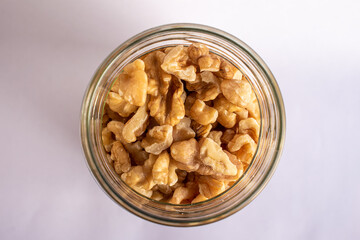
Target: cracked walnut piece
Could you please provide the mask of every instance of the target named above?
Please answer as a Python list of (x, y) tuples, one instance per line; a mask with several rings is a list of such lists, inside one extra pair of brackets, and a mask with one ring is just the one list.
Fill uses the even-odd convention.
[(254, 157), (258, 143), (261, 123), (258, 101), (246, 76), (232, 64), (216, 54), (204, 44), (194, 43), (189, 46), (171, 46), (151, 52), (125, 66), (113, 82), (104, 106), (101, 138), (106, 154), (106, 162), (123, 181), (136, 192), (154, 200), (174, 204), (202, 204), (225, 191), (239, 180)]

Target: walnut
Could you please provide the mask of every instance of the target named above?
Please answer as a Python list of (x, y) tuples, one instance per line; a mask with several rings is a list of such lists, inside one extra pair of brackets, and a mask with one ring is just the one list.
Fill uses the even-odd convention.
[(170, 186), (174, 186), (178, 181), (179, 180), (178, 177), (176, 170), (178, 169), (175, 163), (171, 160), (169, 164), (168, 175), (168, 180), (167, 184)]
[(127, 150), (130, 155), (131, 159), (138, 165), (142, 165), (146, 159), (147, 160), (149, 157), (149, 153), (148, 153), (143, 149), (141, 145), (141, 141), (135, 141), (137, 142), (124, 144), (125, 149)]
[(189, 81), (194, 81), (196, 77), (196, 68), (192, 65), (188, 65), (188, 60), (189, 58), (187, 54), (187, 49), (183, 47), (185, 46), (179, 45), (169, 51), (166, 55), (161, 66), (162, 69), (166, 72), (173, 75), (182, 80)]
[(140, 186), (135, 186), (137, 185), (133, 186), (132, 185), (133, 190), (134, 190), (139, 193), (149, 198), (152, 197), (153, 193), (153, 191), (151, 190), (147, 190)]
[(185, 102), (184, 106), (185, 108), (185, 114), (186, 116), (190, 116), (190, 110), (192, 106), (197, 98), (196, 97), (196, 93), (192, 92), (194, 93), (189, 94), (186, 99)]
[(127, 121), (123, 129), (122, 133), (124, 140), (128, 143), (135, 142), (137, 137), (143, 134), (146, 129), (148, 122), (149, 114), (148, 116), (147, 108), (146, 104), (142, 106), (141, 106), (134, 115), (133, 115), (131, 119)]
[(237, 116), (237, 121), (240, 121), (248, 118), (249, 116), (249, 111), (244, 108), (238, 107), (241, 109), (235, 112), (235, 113)]
[(124, 173), (121, 175), (121, 179), (127, 184), (132, 187), (141, 182), (145, 181), (145, 175), (143, 170), (143, 166), (133, 166), (135, 167), (131, 167), (131, 168), (128, 172)]
[(152, 196), (151, 194), (151, 199), (158, 201), (160, 201), (164, 198), (164, 194), (159, 191), (153, 191)]
[(225, 144), (227, 144), (232, 140), (236, 133), (233, 129), (226, 129), (223, 134), (221, 138), (221, 142)]
[[(110, 109), (109, 105), (106, 102), (104, 110), (104, 117), (106, 116), (108, 117), (108, 121), (113, 120), (115, 120), (124, 123), (127, 121), (127, 117), (123, 117), (119, 115), (120, 114)], [(106, 120), (105, 121), (103, 117), (103, 123), (107, 123)], [(135, 107), (133, 112), (135, 112), (137, 108), (138, 107)]]
[(115, 141), (112, 146), (111, 151), (111, 158), (114, 162), (114, 168), (116, 173), (120, 174), (123, 172), (127, 172), (129, 171), (131, 167), (131, 163), (129, 155), (125, 149), (124, 148), (120, 141)]
[(147, 93), (153, 96), (157, 96), (160, 94), (164, 94), (167, 92), (161, 92), (168, 88), (169, 85), (172, 77), (171, 75), (162, 70), (161, 65), (164, 59), (165, 55), (166, 54), (160, 51), (155, 51), (151, 53), (150, 53), (145, 56), (143, 60), (145, 64), (145, 71), (148, 77), (148, 86)]
[(231, 63), (224, 59), (221, 59), (221, 62), (219, 71), (215, 73), (218, 76), (225, 79), (241, 79), (242, 75), (240, 71), (234, 66)]
[(208, 198), (201, 194), (199, 194), (192, 200), (191, 204), (192, 202), (192, 204), (202, 202), (208, 200)]
[(220, 58), (214, 54), (208, 54), (210, 55), (203, 56), (198, 59), (198, 63), (201, 72), (206, 71), (214, 72), (218, 72), (220, 68)]
[(164, 184), (157, 184), (156, 186), (161, 193), (167, 196), (168, 196), (173, 193), (173, 189), (168, 185)]
[(246, 107), (250, 103), (252, 90), (251, 85), (246, 81), (248, 80), (232, 80), (224, 79), (221, 83), (221, 89), (223, 94), (228, 101), (240, 107)]
[(198, 180), (199, 187), (199, 191), (203, 196), (207, 198), (211, 198), (225, 191), (225, 185), (224, 181), (218, 180), (213, 178), (209, 176), (200, 176)]
[(209, 138), (204, 138), (199, 141), (200, 147), (200, 153), (199, 157), (202, 164), (209, 167), (216, 173), (226, 175), (235, 175), (237, 172), (236, 166), (230, 161), (228, 156), (216, 142)]
[(199, 43), (194, 43), (190, 45), (188, 49), (188, 54), (190, 58), (193, 63), (197, 63), (198, 59), (203, 56), (207, 56), (209, 54), (209, 50), (207, 46), (203, 44)]
[(259, 135), (260, 129), (260, 127), (256, 120), (252, 118), (248, 118), (244, 120), (241, 120), (238, 125), (238, 133), (243, 134), (247, 134), (251, 136), (253, 140), (257, 143)]
[(230, 152), (235, 153), (238, 158), (243, 162), (247, 164), (251, 163), (252, 158), (255, 153), (257, 145), (253, 139), (247, 134), (236, 134), (233, 138), (228, 144), (228, 148)]
[(150, 154), (149, 157), (144, 163), (143, 167), (143, 171), (145, 178), (141, 183), (137, 184), (140, 187), (146, 190), (150, 190), (156, 185), (153, 179), (153, 177), (152, 173), (153, 167), (158, 157), (157, 155)]
[(142, 147), (144, 148), (146, 152), (158, 155), (159, 154), (164, 150), (168, 148), (172, 144), (173, 140), (172, 133), (173, 135), (173, 127), (169, 125), (164, 125), (160, 126), (157, 126), (153, 128), (147, 133), (146, 138), (143, 139), (141, 143)]
[(138, 59), (124, 67), (123, 71), (120, 74), (118, 78), (119, 86), (119, 93), (121, 97), (129, 103), (136, 106), (142, 106), (145, 104), (147, 95), (148, 80), (147, 76), (145, 72), (145, 63), (140, 59)]
[(179, 169), (189, 171), (196, 171), (199, 166), (197, 160), (199, 152), (199, 148), (198, 143), (193, 137), (192, 139), (173, 143), (170, 148), (171, 156), (175, 161), (174, 162), (174, 163)]
[(227, 128), (231, 128), (234, 127), (237, 121), (237, 114), (234, 112), (240, 112), (244, 109), (242, 108), (237, 106), (228, 101), (223, 95), (219, 95), (214, 101), (214, 108), (217, 109), (218, 113), (218, 122), (223, 126)]
[(115, 120), (111, 120), (107, 125), (107, 129), (112, 132), (115, 136), (115, 138), (116, 140), (121, 142), (122, 144), (126, 144), (126, 142), (124, 138), (123, 137), (122, 132), (124, 127), (124, 123)]
[(186, 140), (190, 139), (195, 137), (195, 133), (193, 129), (190, 127), (191, 121), (191, 119), (184, 117), (178, 124), (174, 126), (173, 131), (173, 140), (174, 142)]
[[(194, 197), (198, 195), (199, 191), (197, 185), (193, 184), (194, 185), (183, 186), (176, 188), (171, 199), (170, 198), (169, 203), (174, 204), (191, 203), (191, 201)], [(189, 202), (186, 202), (187, 201)]]
[(218, 79), (214, 74), (208, 71), (201, 73), (201, 77), (203, 85), (200, 88), (196, 89), (197, 93), (197, 98), (204, 101), (208, 101), (213, 100), (221, 93), (219, 80)]
[(155, 184), (167, 184), (168, 178), (168, 172), (169, 168), (170, 158), (169, 154), (165, 151), (158, 156), (158, 157), (154, 164), (152, 171), (153, 179)]
[(246, 108), (247, 109), (249, 113), (249, 117), (254, 118), (259, 124), (260, 122), (260, 113), (258, 101), (254, 92), (252, 91), (250, 95), (250, 101), (247, 103)]
[(158, 157), (155, 162), (153, 166), (152, 173), (154, 183), (157, 184), (167, 185), (171, 186), (175, 184), (178, 180), (176, 172), (176, 167), (171, 161), (170, 163), (170, 158), (169, 154), (165, 151), (163, 151)]
[(202, 125), (207, 125), (215, 122), (218, 116), (218, 113), (216, 109), (208, 106), (204, 103), (204, 101), (197, 99), (192, 106), (190, 110), (190, 114), (191, 118), (195, 120), (197, 122)]
[(157, 122), (161, 125), (167, 124), (173, 126), (179, 123), (182, 118), (184, 117), (185, 113), (184, 103), (181, 97), (184, 91), (182, 82), (178, 78), (173, 78), (170, 83), (166, 88), (158, 90), (160, 91), (159, 96), (151, 96), (150, 100), (148, 105), (150, 110), (150, 115), (155, 118)]
[(225, 150), (223, 151), (228, 155), (229, 159), (237, 168), (237, 174), (233, 176), (220, 176), (220, 179), (219, 177), (215, 175), (214, 177), (222, 180), (226, 180), (229, 184), (231, 182), (233, 183), (237, 181), (243, 174), (244, 170), (244, 165), (238, 157)]
[(207, 137), (210, 132), (212, 128), (212, 124), (204, 125), (202, 125), (196, 122), (197, 121), (192, 121), (191, 124), (191, 128), (195, 131), (196, 135), (197, 138), (206, 137)]
[(211, 139), (219, 145), (221, 145), (221, 138), (223, 133), (220, 131), (211, 131), (208, 135), (207, 137)]
[(112, 132), (106, 127), (104, 129), (103, 127), (102, 134), (102, 139), (103, 145), (106, 151), (109, 152), (111, 151), (111, 148), (114, 141), (115, 141), (112, 136)]
[(212, 73), (208, 71), (206, 71), (199, 74), (197, 74), (196, 80), (193, 82), (187, 82), (186, 84), (186, 88), (190, 91), (194, 91), (198, 94), (196, 94), (196, 98), (197, 98), (204, 101), (209, 101), (214, 99), (221, 93), (220, 86), (220, 82), (218, 78)]
[(137, 106), (131, 104), (124, 100), (118, 93), (111, 92), (108, 94), (107, 103), (108, 105), (111, 110), (118, 113), (119, 115), (123, 117), (127, 117), (132, 113), (136, 111), (137, 107)]

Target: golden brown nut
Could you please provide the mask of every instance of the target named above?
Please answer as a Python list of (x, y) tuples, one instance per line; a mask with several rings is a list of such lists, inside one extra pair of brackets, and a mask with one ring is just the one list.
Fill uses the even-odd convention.
[(146, 138), (142, 139), (141, 145), (145, 150), (146, 152), (158, 155), (159, 154), (164, 150), (168, 148), (172, 144), (173, 140), (172, 133), (173, 135), (173, 127), (169, 125), (163, 125), (161, 126), (157, 126), (153, 128), (147, 133)]
[[(104, 116), (107, 115), (109, 119), (108, 120), (108, 121), (113, 120), (114, 120), (125, 123), (127, 121), (127, 117), (123, 117), (119, 115), (119, 113), (112, 111), (109, 106), (106, 102), (105, 106), (104, 111)], [(106, 122), (103, 118), (103, 123), (105, 122), (106, 124)], [(137, 108), (134, 109), (134, 110), (135, 111)]]
[(221, 59), (221, 62), (219, 71), (215, 73), (218, 76), (225, 79), (241, 79), (242, 76), (240, 71), (234, 66), (231, 63), (224, 59)]
[(140, 59), (138, 59), (124, 67), (123, 72), (119, 75), (118, 79), (119, 85), (119, 92), (120, 96), (122, 96), (124, 100), (133, 105), (138, 106), (142, 106), (145, 104), (147, 95), (148, 80), (147, 76), (145, 72), (145, 63)]
[(167, 124), (173, 126), (179, 123), (182, 118), (184, 117), (185, 113), (184, 103), (181, 97), (184, 91), (182, 82), (176, 78), (172, 78), (169, 85), (166, 89), (160, 89), (160, 94), (157, 96), (151, 96), (148, 104), (150, 111), (150, 115), (155, 118), (157, 122), (161, 125)]
[(124, 117), (128, 117), (131, 113), (135, 112), (137, 108), (137, 106), (131, 104), (124, 100), (118, 93), (110, 92), (108, 96), (107, 102), (109, 107), (112, 111), (117, 112), (120, 116)]
[(137, 185), (133, 186), (132, 185), (133, 190), (137, 191), (136, 192), (141, 194), (149, 198), (153, 195), (153, 191), (151, 190), (147, 190), (140, 186), (135, 186)]
[(225, 185), (224, 181), (218, 180), (213, 178), (209, 176), (200, 176), (198, 180), (199, 186), (199, 191), (203, 196), (207, 198), (211, 198), (225, 191)]
[(256, 143), (257, 143), (259, 135), (260, 129), (260, 127), (256, 120), (252, 118), (248, 118), (244, 120), (241, 120), (238, 125), (238, 133), (243, 134), (247, 134), (251, 136)]
[(141, 182), (145, 181), (145, 175), (142, 166), (133, 166), (135, 167), (131, 167), (130, 171), (126, 172), (121, 175), (121, 179), (127, 184), (132, 187)]
[(146, 190), (150, 190), (156, 185), (154, 182), (152, 172), (153, 167), (158, 157), (157, 155), (150, 154), (148, 159), (144, 162), (143, 169), (144, 174), (145, 176), (145, 180), (139, 184), (137, 185), (140, 187)]
[(249, 117), (254, 118), (260, 125), (260, 117), (259, 104), (255, 94), (253, 90), (250, 95), (250, 103), (249, 101), (246, 107), (249, 113)]
[(191, 118), (195, 120), (197, 122), (202, 125), (207, 125), (215, 122), (218, 116), (218, 113), (216, 109), (208, 106), (202, 101), (198, 99), (197, 99), (192, 106), (190, 110), (190, 114)]
[(163, 184), (157, 184), (156, 186), (161, 193), (167, 196), (170, 196), (168, 195), (172, 194), (173, 190), (169, 185)]
[(133, 115), (131, 119), (127, 121), (123, 129), (122, 133), (124, 140), (128, 143), (135, 142), (137, 137), (143, 134), (146, 129), (148, 122), (149, 114), (148, 116), (147, 108), (146, 104), (142, 106), (141, 106), (134, 115)]
[(250, 103), (251, 99), (252, 88), (251, 87), (247, 80), (232, 80), (224, 79), (221, 83), (221, 89), (223, 94), (228, 101), (240, 107), (245, 107)]
[(174, 186), (178, 181), (178, 176), (176, 170), (178, 169), (176, 165), (173, 160), (170, 160), (170, 162), (168, 172), (168, 180), (167, 184), (170, 186)]
[(192, 93), (190, 93), (187, 97), (185, 101), (184, 108), (185, 106), (185, 114), (186, 116), (190, 116), (190, 110), (196, 99), (196, 93), (194, 92)]
[(203, 56), (198, 59), (198, 63), (201, 72), (206, 71), (214, 72), (218, 72), (220, 69), (220, 58), (214, 54), (208, 54), (210, 55)]
[(241, 110), (235, 112), (235, 113), (237, 116), (237, 121), (240, 121), (248, 118), (249, 117), (249, 113), (248, 110), (247, 110), (244, 108), (239, 107)]
[(202, 194), (198, 194), (192, 201), (191, 203), (193, 204), (196, 203), (202, 202), (208, 200), (208, 198), (207, 198), (203, 195)]
[(104, 129), (103, 127), (102, 134), (102, 139), (103, 145), (106, 151), (108, 152), (112, 151), (111, 150), (112, 145), (115, 140), (114, 139), (111, 131), (106, 127)]
[(125, 149), (124, 148), (120, 141), (115, 141), (112, 146), (111, 151), (111, 158), (114, 162), (114, 168), (116, 173), (120, 174), (124, 172), (128, 172), (130, 170), (131, 166), (131, 162), (129, 156), (129, 155)]
[(157, 201), (161, 201), (164, 197), (164, 193), (163, 195), (160, 191), (153, 191), (152, 196), (151, 194), (151, 199), (153, 199)]
[(228, 143), (228, 148), (230, 152), (235, 153), (238, 158), (243, 162), (249, 165), (255, 153), (257, 145), (253, 139), (247, 134), (236, 134), (232, 140)]
[[(203, 88), (197, 90), (197, 98), (201, 100), (206, 101), (214, 100), (221, 92), (218, 82), (210, 82), (206, 84), (202, 87)], [(207, 74), (205, 76), (213, 73), (208, 72), (202, 72)], [(205, 79), (205, 77), (202, 78)], [(204, 84), (204, 79), (203, 82)]]
[(160, 185), (164, 185), (173, 186), (178, 180), (178, 178), (176, 172), (177, 167), (174, 165), (172, 161), (170, 161), (170, 157), (167, 151), (163, 151), (158, 157), (155, 162), (153, 166), (152, 173), (154, 183)]
[(207, 137), (210, 132), (212, 128), (212, 124), (204, 125), (202, 125), (196, 122), (197, 121), (192, 121), (191, 124), (191, 128), (195, 131), (197, 139), (198, 138)]
[(203, 44), (199, 43), (194, 43), (190, 45), (188, 49), (188, 54), (190, 58), (193, 63), (197, 63), (198, 59), (203, 56), (205, 56), (209, 54), (209, 50), (207, 46)]
[(155, 51), (151, 53), (150, 53), (145, 56), (143, 60), (145, 64), (145, 72), (147, 73), (148, 79), (148, 86), (147, 93), (153, 96), (157, 96), (160, 94), (165, 94), (164, 92), (160, 92), (166, 89), (167, 89), (170, 83), (171, 78), (172, 78), (170, 74), (166, 73), (161, 67), (161, 65), (164, 59), (165, 55), (166, 54), (160, 51)]
[(170, 148), (171, 153), (171, 157), (175, 160), (174, 163), (179, 169), (189, 171), (196, 171), (199, 166), (197, 160), (199, 152), (199, 148), (198, 143), (193, 137), (192, 139), (173, 143)]
[[(189, 185), (185, 187), (180, 187), (176, 188), (171, 199), (170, 198), (169, 203), (173, 204), (190, 203), (193, 198), (198, 195), (199, 191), (197, 186), (195, 184), (193, 185)], [(189, 202), (184, 202), (187, 201)]]
[(152, 172), (153, 180), (155, 184), (167, 184), (168, 180), (168, 174), (170, 161), (170, 157), (168, 153), (165, 151), (163, 151), (158, 157), (153, 166)]
[(146, 152), (141, 146), (141, 141), (135, 141), (137, 142), (124, 144), (125, 149), (129, 152), (131, 159), (138, 165), (143, 165), (144, 161), (148, 159), (149, 157), (149, 153)]
[(112, 132), (115, 136), (115, 138), (116, 140), (121, 142), (122, 144), (126, 144), (126, 142), (123, 137), (122, 134), (123, 129), (124, 127), (124, 123), (118, 121), (112, 120), (107, 125), (107, 129)]
[(231, 129), (226, 129), (223, 134), (221, 138), (221, 142), (225, 144), (227, 144), (232, 140), (236, 133), (235, 130)]
[(201, 163), (206, 166), (210, 167), (215, 173), (225, 175), (235, 175), (237, 172), (236, 166), (230, 161), (228, 156), (227, 155), (222, 149), (220, 145), (219, 145), (211, 139), (209, 138), (204, 138), (199, 141), (200, 147), (200, 153), (199, 158)]
[(243, 108), (237, 106), (228, 101), (223, 95), (219, 95), (214, 101), (214, 108), (217, 109), (218, 113), (218, 117), (217, 121), (223, 126), (227, 128), (231, 128), (234, 127), (237, 121), (237, 114), (234, 112), (239, 112), (243, 111)]
[(188, 60), (187, 49), (183, 47), (185, 46), (179, 45), (169, 51), (166, 55), (161, 66), (162, 69), (166, 72), (173, 75), (182, 80), (189, 81), (194, 81), (196, 77), (196, 68), (192, 65), (188, 65)]
[(196, 80), (193, 82), (187, 82), (186, 84), (186, 88), (190, 91), (194, 91), (198, 94), (196, 94), (196, 98), (197, 98), (204, 101), (209, 101), (214, 99), (221, 93), (220, 86), (220, 82), (218, 78), (212, 73), (208, 71), (206, 71), (199, 74), (197, 74)]
[(238, 157), (225, 150), (224, 151), (228, 156), (231, 162), (235, 165), (236, 165), (237, 169), (237, 174), (233, 176), (216, 176), (215, 174), (214, 178), (224, 180), (229, 186), (229, 184), (233, 184), (235, 182), (243, 175), (244, 169), (244, 165)]
[(193, 129), (190, 127), (191, 121), (191, 119), (184, 117), (178, 124), (174, 126), (173, 131), (173, 140), (174, 142), (186, 140), (190, 139), (195, 137), (195, 133)]
[(207, 137), (211, 139), (219, 145), (221, 145), (221, 138), (223, 133), (221, 132), (223, 131), (211, 131), (208, 135)]

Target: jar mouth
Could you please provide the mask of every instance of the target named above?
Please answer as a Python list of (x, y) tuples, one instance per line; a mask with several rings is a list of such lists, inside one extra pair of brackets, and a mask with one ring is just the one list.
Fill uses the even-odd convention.
[[(262, 59), (249, 47), (239, 39), (221, 30), (204, 25), (181, 23), (158, 26), (145, 31), (133, 37), (122, 44), (107, 57), (97, 70), (84, 96), (81, 114), (81, 134), (83, 148), (90, 172), (101, 187), (114, 201), (133, 213), (148, 220), (158, 223), (175, 226), (191, 226), (204, 224), (219, 220), (230, 215), (246, 206), (259, 194), (271, 177), (279, 161), (285, 138), (285, 115), (284, 106), (279, 88), (273, 75)], [(108, 93), (114, 78), (125, 65), (144, 53), (168, 46), (172, 42), (176, 41), (189, 42), (197, 42), (210, 41), (210, 48), (220, 51), (227, 51), (227, 55), (223, 57), (232, 63), (237, 59), (242, 62), (246, 58), (244, 65), (248, 66), (246, 76), (251, 75), (254, 79), (248, 79), (253, 88), (266, 90), (258, 96), (258, 91), (254, 91), (259, 99), (263, 98), (263, 106), (260, 106), (261, 123), (259, 141), (253, 160), (244, 173), (230, 188), (215, 197), (199, 203), (178, 205), (157, 201), (146, 197), (129, 187), (117, 176), (111, 175), (111, 169), (101, 163), (101, 141), (98, 136), (98, 127), (102, 120), (103, 103)], [(271, 147), (271, 152), (258, 152), (265, 132), (267, 139), (270, 131), (271, 139), (266, 140), (266, 147)], [(238, 184), (252, 175), (252, 179), (246, 179), (246, 186), (242, 188), (244, 194), (240, 199), (241, 192)], [(255, 162), (256, 157), (261, 157), (266, 163)], [(270, 119), (265, 127), (262, 122), (268, 118)], [(216, 209), (212, 211), (203, 205), (208, 205)], [(261, 176), (256, 175), (254, 171), (255, 166), (257, 170)], [(255, 183), (250, 181), (255, 177), (259, 177)], [(201, 213), (196, 215), (190, 211), (196, 211)], [(265, 82), (256, 82), (257, 78)], [(135, 200), (127, 199), (131, 195)], [(271, 97), (264, 98), (267, 93)], [(140, 204), (134, 203), (138, 199)], [(244, 70), (241, 66), (239, 70)], [(249, 184), (254, 184), (251, 188)], [(236, 193), (233, 188), (237, 188)], [(226, 196), (233, 192), (231, 196)], [(271, 110), (267, 109), (270, 105)], [(117, 186), (119, 183), (122, 187)], [(222, 207), (218, 207), (219, 203)]]

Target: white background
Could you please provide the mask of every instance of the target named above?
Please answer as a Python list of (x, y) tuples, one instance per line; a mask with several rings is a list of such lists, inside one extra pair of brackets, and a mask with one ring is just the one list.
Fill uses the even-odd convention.
[[(0, 129), (0, 239), (222, 239), (360, 239), (360, 162), (359, 125), (360, 115), (360, 32), (360, 5), (358, 0), (326, 1), (305, 0), (301, 1), (198, 1), (140, 1), (40, 0), (32, 1), (0, 0), (0, 104), (1, 108)], [(79, 138), (79, 114), (83, 93), (96, 68), (111, 51), (128, 38), (150, 27), (174, 22), (189, 22), (205, 24), (222, 29), (240, 38), (252, 47), (267, 63), (277, 79), (284, 97), (287, 119), (287, 138), (282, 158), (275, 174), (266, 188), (249, 206), (229, 218), (213, 224), (192, 228), (177, 228), (158, 225), (143, 220), (129, 213), (110, 200), (97, 185), (86, 167)]]

